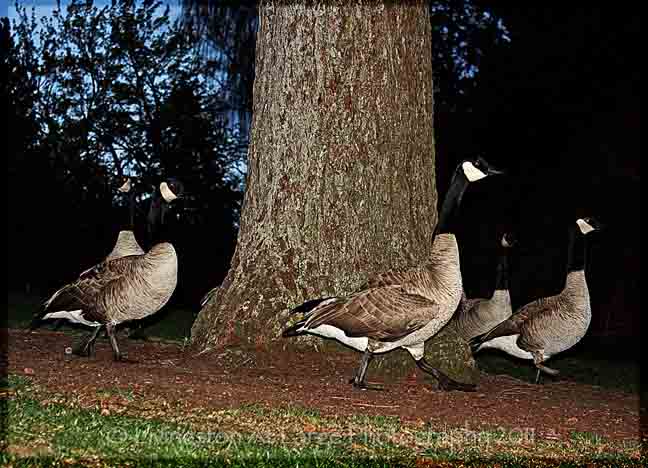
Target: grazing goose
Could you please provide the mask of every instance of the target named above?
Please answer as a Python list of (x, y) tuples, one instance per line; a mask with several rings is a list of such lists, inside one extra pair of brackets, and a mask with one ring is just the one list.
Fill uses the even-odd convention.
[(304, 312), (306, 316), (300, 321), (283, 331), (282, 337), (290, 337), (308, 333), (327, 338), (333, 338), (354, 349), (364, 353), (355, 377), (350, 381), (354, 387), (382, 389), (364, 382), (367, 368), (374, 354), (384, 353), (397, 348), (404, 348), (410, 353), (420, 368), (434, 376), (444, 390), (474, 391), (474, 385), (464, 384), (453, 380), (429, 364), (424, 357), (424, 343), (445, 325), (455, 311), (461, 297), (462, 283), (459, 261), (459, 253), (455, 233), (460, 202), (468, 185), (489, 175), (501, 173), (481, 158), (463, 161), (458, 165), (440, 211), (439, 221), (436, 227), (430, 258), (422, 265), (408, 269), (387, 272), (370, 279), (360, 290), (346, 297), (332, 297), (310, 300), (295, 308), (292, 312)]
[(570, 229), (570, 238), (568, 250), (568, 265), (565, 285), (558, 295), (538, 299), (520, 308), (509, 318), (494, 327), (488, 332), (473, 338), (470, 343), (474, 352), (487, 348), (496, 348), (518, 358), (533, 360), (534, 364), (537, 369), (536, 384), (540, 378), (540, 370), (554, 376), (559, 372), (542, 364), (555, 355), (570, 348), (580, 341), (588, 329), (591, 318), (590, 298), (585, 273), (585, 261), (586, 249), (585, 236), (602, 228), (601, 224), (593, 218), (579, 218)]
[(452, 322), (460, 336), (467, 340), (488, 331), (494, 326), (511, 316), (512, 312), (509, 288), (508, 257), (508, 251), (516, 242), (511, 233), (505, 233), (501, 238), (499, 261), (497, 266), (494, 292), (490, 298), (468, 298), (463, 294), (457, 311), (452, 318)]
[[(95, 328), (91, 337), (84, 342), (84, 350), (86, 355), (91, 353), (100, 330), (104, 327), (109, 337), (115, 360), (127, 360), (119, 350), (115, 335), (115, 327), (121, 323), (142, 319), (155, 313), (165, 305), (175, 289), (177, 282), (177, 256), (173, 245), (167, 242), (158, 242), (146, 253), (106, 260), (81, 274), (78, 279), (55, 292), (45, 303), (42, 310), (35, 316), (31, 326), (32, 330), (36, 328), (45, 320), (56, 318), (64, 318), (72, 322), (84, 324)], [(177, 180), (162, 182), (152, 201), (148, 219), (152, 232), (159, 230), (164, 222), (164, 214), (168, 204), (181, 195), (182, 186)]]

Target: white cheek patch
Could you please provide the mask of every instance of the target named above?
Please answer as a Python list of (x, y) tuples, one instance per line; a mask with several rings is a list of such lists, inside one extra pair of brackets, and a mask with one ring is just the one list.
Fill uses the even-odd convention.
[(482, 344), (479, 349), (494, 348), (505, 352), (510, 355), (523, 359), (533, 359), (533, 355), (517, 346), (517, 339), (520, 335), (518, 334), (499, 337), (497, 337)]
[(118, 189), (119, 192), (126, 193), (130, 191), (131, 187), (131, 180), (129, 179), (127, 179), (125, 183), (120, 187)]
[(508, 242), (505, 235), (502, 238), (501, 243), (502, 247), (507, 248), (509, 248), (513, 245), (512, 244)]
[(462, 168), (469, 182), (474, 182), (484, 178), (488, 175), (482, 171), (474, 166), (472, 162), (467, 161), (462, 164)]
[(588, 223), (584, 220), (579, 218), (576, 222), (580, 229), (583, 234), (587, 234), (590, 232), (594, 231), (594, 228)]
[(162, 182), (160, 185), (160, 191), (162, 195), (162, 196), (167, 203), (169, 203), (176, 199), (177, 197), (171, 190), (168, 186), (166, 182)]

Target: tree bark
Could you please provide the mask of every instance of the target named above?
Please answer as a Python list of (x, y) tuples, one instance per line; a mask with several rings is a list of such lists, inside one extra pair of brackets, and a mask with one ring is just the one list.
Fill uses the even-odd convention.
[(307, 299), (351, 293), (370, 276), (388, 269), (421, 263), (430, 253), (437, 212), (433, 126), (433, 92), (430, 25), (427, 2), (376, 2), (275, 2), (261, 4), (257, 49), (253, 120), (246, 192), (237, 246), (227, 278), (203, 308), (192, 329), (192, 346), (201, 351), (231, 344), (262, 344), (278, 337), (287, 319), (287, 311)]

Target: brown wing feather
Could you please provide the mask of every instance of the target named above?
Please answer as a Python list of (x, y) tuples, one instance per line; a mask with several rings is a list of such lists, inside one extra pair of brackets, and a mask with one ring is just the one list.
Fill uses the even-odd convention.
[(512, 335), (522, 333), (523, 326), (528, 326), (528, 322), (534, 322), (540, 319), (551, 311), (554, 306), (552, 304), (557, 299), (553, 296), (548, 298), (541, 298), (531, 302), (523, 306), (519, 309), (507, 319), (494, 327), (483, 336), (485, 341), (498, 337)]
[(102, 262), (83, 272), (76, 281), (67, 285), (55, 292), (45, 304), (41, 317), (51, 312), (66, 310), (82, 310), (82, 316), (88, 321), (102, 322), (106, 320), (106, 314), (100, 300), (102, 292), (111, 284), (123, 277), (131, 267), (134, 258), (139, 258), (139, 256), (129, 256)]
[(403, 269), (399, 270), (391, 270), (374, 276), (366, 281), (359, 289), (360, 291), (365, 290), (382, 287), (403, 285), (404, 284), (411, 280), (409, 276), (410, 273), (410, 269)]
[(306, 328), (315, 328), (322, 324), (331, 325), (343, 330), (347, 336), (364, 336), (381, 341), (394, 341), (419, 329), (426, 325), (430, 319), (430, 309), (437, 307), (432, 301), (417, 295), (409, 294), (402, 288), (398, 286), (391, 286), (362, 291), (352, 296), (346, 301), (328, 306), (317, 312), (307, 321)]

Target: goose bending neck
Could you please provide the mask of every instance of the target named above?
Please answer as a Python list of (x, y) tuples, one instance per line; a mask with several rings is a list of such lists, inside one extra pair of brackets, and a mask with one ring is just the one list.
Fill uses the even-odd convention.
[(586, 255), (586, 248), (585, 235), (581, 233), (579, 228), (576, 226), (572, 226), (569, 231), (568, 264), (567, 272), (581, 271), (585, 269)]
[(446, 195), (440, 211), (439, 218), (435, 231), (435, 235), (438, 234), (455, 233), (456, 224), (458, 216), (458, 208), (464, 193), (468, 185), (468, 180), (461, 169), (457, 169)]
[(496, 290), (505, 290), (509, 289), (508, 272), (508, 260), (506, 252), (502, 252), (499, 261), (497, 268), (496, 274), (495, 287)]
[(135, 200), (136, 196), (134, 190), (131, 190), (128, 194), (128, 206), (129, 210), (128, 219), (127, 225), (125, 230), (134, 231), (135, 222), (134, 217), (135, 219)]

